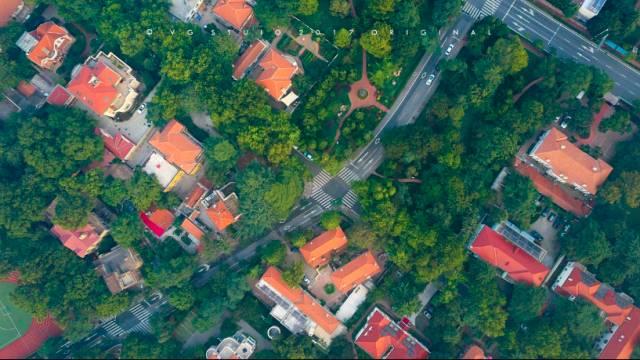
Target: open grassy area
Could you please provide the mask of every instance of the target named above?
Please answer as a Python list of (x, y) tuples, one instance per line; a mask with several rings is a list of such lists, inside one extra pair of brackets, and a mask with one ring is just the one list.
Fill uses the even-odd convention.
[(13, 304), (10, 298), (10, 294), (14, 291), (17, 285), (10, 283), (0, 282), (0, 348), (2, 348), (8, 344), (21, 337), (28, 329), (32, 321), (32, 316)]

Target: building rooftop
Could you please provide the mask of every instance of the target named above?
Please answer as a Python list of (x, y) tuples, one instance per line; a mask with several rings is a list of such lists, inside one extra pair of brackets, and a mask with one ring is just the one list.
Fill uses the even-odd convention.
[(0, 6), (0, 27), (6, 26), (10, 21), (13, 15), (18, 12), (23, 5), (24, 5), (23, 0), (2, 0), (2, 6)]
[(212, 12), (230, 25), (235, 29), (239, 31), (243, 30), (253, 17), (253, 8), (244, 0), (218, 0), (213, 8)]
[(104, 143), (105, 148), (115, 155), (115, 156), (121, 160), (126, 160), (135, 146), (136, 144), (119, 132), (114, 135), (112, 135), (104, 129), (100, 128), (95, 129), (96, 134), (100, 136)]
[(260, 60), (259, 65), (262, 70), (256, 77), (256, 83), (264, 88), (270, 96), (276, 100), (280, 100), (285, 96), (292, 85), (291, 79), (300, 71), (299, 67), (295, 59), (283, 54), (274, 48), (270, 48)]
[(102, 239), (106, 233), (106, 229), (100, 220), (94, 214), (90, 214), (88, 224), (80, 228), (73, 230), (66, 229), (58, 225), (54, 225), (51, 229), (51, 232), (61, 241), (64, 246), (73, 251), (80, 257), (83, 258), (88, 254), (92, 252)]
[(49, 21), (39, 25), (36, 30), (29, 33), (24, 33), (16, 44), (27, 53), (27, 57), (34, 63), (42, 68), (54, 71), (61, 65), (71, 45), (75, 42), (75, 38), (63, 27)]
[(475, 238), (472, 242), (469, 247), (472, 252), (491, 265), (497, 267), (506, 272), (513, 280), (530, 284), (534, 286), (540, 286), (544, 281), (551, 270), (534, 258), (525, 251), (507, 240), (502, 235), (485, 225), (481, 225), (478, 230)]
[(163, 157), (163, 156), (155, 152), (153, 152), (145, 164), (143, 168), (144, 172), (155, 177), (160, 185), (164, 188), (168, 188), (176, 177), (180, 171)]
[(627, 316), (622, 324), (613, 328), (614, 332), (613, 333), (599, 355), (599, 359), (630, 359), (634, 350), (634, 349), (640, 338), (640, 309), (634, 306), (630, 313)]
[(214, 224), (218, 231), (224, 231), (227, 227), (236, 222), (236, 218), (227, 207), (223, 200), (219, 200), (211, 207), (206, 210), (208, 216)]
[(567, 183), (581, 188), (590, 194), (596, 194), (598, 189), (605, 181), (613, 169), (609, 164), (602, 160), (595, 159), (586, 153), (569, 141), (568, 137), (555, 127), (553, 127), (545, 133), (530, 153), (531, 156), (536, 158), (544, 164)]
[(72, 96), (67, 90), (67, 89), (60, 85), (56, 85), (52, 92), (51, 92), (47, 98), (47, 103), (58, 106), (64, 106), (68, 105)]
[(117, 246), (109, 252), (100, 255), (96, 263), (98, 271), (104, 279), (111, 293), (116, 294), (124, 290), (140, 284), (142, 278), (139, 269), (142, 267), (143, 263), (139, 255), (133, 250)]
[(188, 233), (198, 240), (201, 240), (204, 235), (204, 233), (202, 229), (198, 226), (191, 220), (188, 218), (184, 218), (186, 219), (182, 222), (181, 227)]
[(467, 359), (471, 360), (474, 359), (478, 360), (487, 358), (482, 348), (476, 345), (471, 345), (467, 350), (462, 357), (462, 359)]
[(203, 151), (199, 143), (188, 134), (186, 128), (182, 124), (175, 120), (171, 120), (162, 131), (153, 135), (149, 142), (156, 149), (171, 163), (177, 166), (188, 174), (190, 174), (199, 167), (200, 162)]
[(233, 66), (233, 78), (237, 80), (243, 78), (246, 73), (251, 66), (256, 63), (259, 58), (270, 45), (263, 40), (257, 40), (248, 48), (244, 52), (236, 61)]
[(139, 214), (142, 221), (155, 235), (159, 237), (163, 236), (166, 231), (171, 227), (175, 219), (174, 214), (170, 211), (166, 209), (157, 209), (146, 215), (143, 211)]
[(332, 273), (331, 278), (337, 290), (345, 294), (357, 286), (379, 274), (382, 270), (371, 251), (367, 251)]
[(318, 303), (309, 295), (299, 288), (292, 288), (287, 285), (282, 278), (280, 271), (274, 267), (269, 267), (267, 271), (262, 275), (261, 281), (267, 284), (281, 296), (287, 300), (303, 314), (313, 321), (321, 328), (329, 334), (333, 333), (342, 325), (334, 316)]
[(395, 323), (391, 318), (376, 307), (367, 317), (367, 321), (360, 331), (356, 334), (354, 342), (374, 359), (427, 359), (429, 355), (429, 350), (410, 334)]
[(328, 263), (333, 253), (337, 252), (343, 249), (347, 246), (347, 238), (342, 229), (339, 227), (333, 230), (326, 231), (319, 236), (313, 239), (300, 248), (300, 252), (309, 266), (314, 267), (322, 266)]

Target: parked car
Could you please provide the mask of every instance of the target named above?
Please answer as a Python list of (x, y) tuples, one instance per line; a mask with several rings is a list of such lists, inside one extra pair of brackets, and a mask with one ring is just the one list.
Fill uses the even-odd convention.
[(445, 53), (446, 56), (449, 56), (454, 48), (455, 46), (455, 44), (450, 44), (446, 50)]
[(545, 218), (549, 215), (550, 209), (551, 208), (547, 207), (541, 212), (541, 216)]
[(565, 219), (563, 217), (559, 216), (558, 215), (556, 221), (553, 222), (553, 226), (555, 229), (559, 229), (565, 222)]
[(429, 86), (433, 83), (433, 81), (435, 78), (435, 74), (430, 74), (426, 82), (426, 85)]
[(537, 243), (542, 242), (544, 238), (538, 231), (534, 230), (533, 230), (528, 233), (536, 240)]
[(551, 212), (548, 216), (547, 218), (549, 222), (555, 222), (553, 221), (557, 218), (557, 214), (553, 212)]
[(433, 308), (429, 307), (426, 307), (423, 311), (422, 313), (427, 319), (431, 319), (433, 315)]
[(137, 112), (140, 113), (141, 113), (146, 109), (147, 105), (146, 103), (143, 103), (138, 107)]

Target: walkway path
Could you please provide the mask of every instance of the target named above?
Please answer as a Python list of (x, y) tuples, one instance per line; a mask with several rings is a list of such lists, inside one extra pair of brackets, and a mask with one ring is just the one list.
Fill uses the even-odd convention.
[[(351, 85), (348, 96), (351, 104), (350, 109), (341, 118), (331, 147), (327, 151), (327, 153), (331, 152), (333, 148), (340, 138), (341, 134), (341, 130), (346, 120), (356, 109), (372, 107), (375, 107), (384, 112), (389, 112), (388, 108), (377, 100), (378, 93), (376, 87), (372, 85), (368, 78), (367, 69), (367, 56), (366, 51), (362, 48), (362, 75), (361, 79)], [(358, 96), (362, 92), (365, 96)]]
[(270, 341), (267, 339), (244, 320), (240, 320), (236, 323), (241, 329), (245, 333), (251, 336), (256, 340), (257, 344), (258, 351), (267, 350), (273, 350), (273, 347)]

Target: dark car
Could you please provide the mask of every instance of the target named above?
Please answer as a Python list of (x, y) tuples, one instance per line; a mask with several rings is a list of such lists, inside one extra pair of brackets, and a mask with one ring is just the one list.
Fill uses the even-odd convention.
[(537, 243), (541, 242), (544, 238), (540, 233), (535, 230), (533, 230), (528, 233), (535, 239)]

